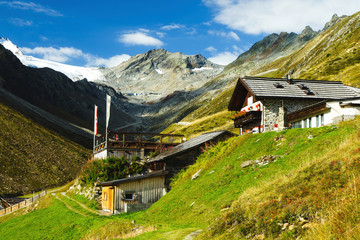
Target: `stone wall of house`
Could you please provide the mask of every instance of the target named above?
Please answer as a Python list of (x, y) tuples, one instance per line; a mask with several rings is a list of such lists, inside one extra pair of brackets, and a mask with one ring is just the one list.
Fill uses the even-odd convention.
[(284, 107), (287, 113), (299, 110), (305, 107), (313, 104), (319, 101), (320, 100), (289, 100), (268, 99), (260, 101), (263, 103), (264, 107), (264, 116), (265, 118), (264, 131), (270, 131), (274, 130), (274, 125), (279, 123), (281, 121), (279, 118), (279, 111), (280, 107)]

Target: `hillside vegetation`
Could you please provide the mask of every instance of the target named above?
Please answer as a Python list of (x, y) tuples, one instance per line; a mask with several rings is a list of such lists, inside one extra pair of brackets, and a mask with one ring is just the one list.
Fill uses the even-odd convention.
[[(100, 236), (110, 221), (120, 222), (118, 228), (109, 228), (110, 236), (115, 236), (126, 230), (122, 228), (123, 224), (133, 221), (138, 225), (135, 229), (148, 229), (134, 239), (182, 239), (188, 234), (197, 230), (203, 231), (196, 239), (222, 239), (271, 238), (290, 239), (300, 236), (306, 239), (320, 238), (325, 239), (344, 239), (360, 237), (359, 187), (360, 183), (360, 118), (339, 125), (308, 129), (291, 129), (279, 133), (271, 132), (260, 134), (251, 134), (232, 138), (204, 152), (197, 160), (195, 164), (182, 171), (172, 182), (172, 190), (146, 211), (132, 214), (118, 215), (107, 218), (100, 224), (101, 216), (91, 215), (93, 225), (88, 222), (79, 223), (83, 209), (75, 202), (60, 195), (52, 196), (54, 203), (40, 211), (36, 211), (20, 217), (16, 217), (2, 223), (0, 229), (5, 235), (30, 229), (34, 237), (40, 231), (35, 229), (39, 221), (30, 221), (35, 216), (40, 219), (46, 218), (51, 210), (51, 221), (41, 221), (42, 229), (49, 229), (54, 220), (60, 225), (68, 226), (69, 213), (73, 215), (72, 221), (76, 232), (73, 239), (84, 238), (91, 233), (92, 237)], [(54, 239), (59, 229), (52, 232), (46, 232), (48, 239)], [(192, 181), (191, 176), (201, 168), (200, 177)], [(255, 160), (250, 166), (243, 168), (242, 164), (250, 160)], [(54, 217), (57, 211), (62, 211), (61, 218)], [(79, 212), (78, 215), (68, 211), (69, 207)], [(68, 206), (60, 203), (57, 198), (67, 202)]]
[(74, 179), (83, 165), (87, 160), (90, 154), (89, 150), (86, 149), (49, 131), (40, 125), (16, 111), (0, 102), (0, 123), (1, 127), (0, 134), (0, 196), (21, 195), (53, 187), (62, 185)]

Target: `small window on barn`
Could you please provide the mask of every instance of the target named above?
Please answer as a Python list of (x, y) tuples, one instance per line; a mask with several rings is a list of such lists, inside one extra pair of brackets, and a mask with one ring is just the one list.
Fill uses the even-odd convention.
[(124, 196), (124, 200), (130, 201), (134, 200), (134, 192), (125, 192)]
[(284, 88), (284, 86), (279, 83), (275, 83), (274, 86), (277, 88)]

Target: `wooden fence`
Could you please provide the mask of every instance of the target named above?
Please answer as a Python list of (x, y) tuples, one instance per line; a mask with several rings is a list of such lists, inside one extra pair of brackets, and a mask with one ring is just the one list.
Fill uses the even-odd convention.
[(0, 216), (10, 213), (22, 208), (30, 205), (40, 198), (46, 195), (47, 191), (46, 190), (30, 198), (26, 199), (23, 201), (11, 206), (4, 209), (0, 210)]

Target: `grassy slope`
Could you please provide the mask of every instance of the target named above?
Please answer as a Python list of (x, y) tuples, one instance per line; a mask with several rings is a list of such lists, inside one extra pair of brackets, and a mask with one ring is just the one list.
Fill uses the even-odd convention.
[(40, 204), (33, 206), (30, 213), (24, 215), (20, 212), (15, 217), (10, 215), (5, 217), (7, 217), (6, 221), (2, 221), (4, 217), (1, 217), (0, 220), (2, 232), (0, 239), (78, 239), (82, 238), (89, 239), (94, 239), (93, 232), (96, 232), (97, 239), (104, 239), (108, 237), (118, 238), (131, 232), (136, 226), (135, 224), (125, 220), (114, 217), (107, 217), (98, 215), (81, 207), (77, 202), (66, 197), (58, 193), (55, 195), (47, 195), (47, 198), (41, 200)]
[[(360, 184), (360, 174), (358, 170), (360, 166), (360, 132), (358, 128), (360, 124), (360, 119), (350, 122), (341, 124), (340, 127), (325, 127), (313, 129), (294, 129), (278, 133), (273, 132), (262, 134), (245, 136), (234, 138), (217, 146), (201, 156), (196, 163), (178, 177), (172, 190), (149, 210), (139, 215), (148, 222), (153, 222), (178, 225), (182, 228), (201, 228), (205, 229), (198, 239), (230, 239), (252, 237), (263, 234), (269, 238), (279, 237), (290, 239), (299, 235), (312, 239), (318, 235), (327, 238), (360, 237), (360, 212), (357, 206), (360, 202), (358, 193)], [(262, 167), (252, 168), (240, 168), (241, 162), (256, 159), (264, 155), (278, 155), (282, 156), (275, 162)], [(310, 230), (306, 231), (298, 224), (299, 215), (311, 221)], [(294, 230), (281, 231), (278, 224), (287, 222), (295, 226)], [(201, 168), (201, 176), (195, 180), (191, 180), (191, 176)]]
[(0, 196), (9, 195), (20, 195), (43, 189), (62, 185), (76, 177), (83, 164), (86, 162), (90, 152), (86, 149), (47, 130), (33, 121), (25, 117), (11, 108), (0, 103), (0, 123), (1, 127), (0, 136)]
[[(70, 236), (75, 239), (104, 234), (105, 224), (129, 224), (131, 219), (149, 229), (154, 224), (158, 229), (138, 236), (135, 239), (182, 239), (188, 234), (198, 229), (204, 229), (198, 239), (232, 239), (258, 235), (264, 233), (267, 238), (276, 237), (291, 238), (298, 235), (310, 238), (316, 234), (338, 237), (342, 234), (349, 234), (343, 236), (359, 236), (360, 230), (358, 223), (360, 219), (360, 213), (353, 203), (360, 203), (357, 194), (360, 183), (360, 133), (358, 129), (360, 118), (340, 125), (309, 129), (293, 129), (279, 133), (273, 132), (235, 137), (210, 149), (201, 156), (194, 165), (185, 170), (174, 180), (172, 190), (145, 212), (115, 216), (106, 218), (90, 214), (91, 219), (68, 212), (60, 207), (61, 203), (54, 199), (52, 204), (45, 208), (20, 217), (16, 217), (1, 224), (0, 229), (5, 235), (17, 231), (31, 230), (36, 238), (39, 231), (36, 227), (39, 221), (41, 222), (43, 231), (52, 239), (62, 230), (53, 226), (53, 222), (57, 222), (67, 228), (74, 226)], [(254, 160), (264, 155), (280, 155), (277, 161), (261, 167), (240, 168), (240, 164), (247, 160)], [(310, 230), (303, 230), (297, 221), (299, 216), (306, 218), (313, 224)], [(288, 222), (296, 226), (295, 230), (280, 231), (277, 223)], [(113, 230), (115, 235), (122, 231), (127, 233), (128, 227), (119, 227)], [(191, 176), (201, 168), (200, 178), (191, 181)], [(80, 209), (76, 204), (63, 197), (73, 208)], [(347, 216), (339, 226), (339, 219), (342, 215)], [(60, 217), (55, 217), (58, 211), (63, 212)], [(46, 220), (35, 221), (35, 217)]]

